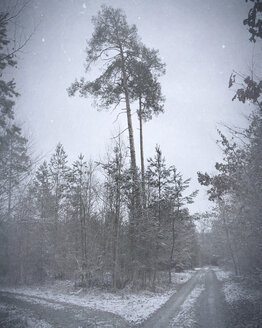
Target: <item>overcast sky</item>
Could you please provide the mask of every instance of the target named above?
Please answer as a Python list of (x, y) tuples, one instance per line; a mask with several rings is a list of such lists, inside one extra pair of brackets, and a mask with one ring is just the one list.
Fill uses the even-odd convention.
[[(62, 143), (71, 160), (75, 160), (80, 152), (94, 159), (103, 158), (111, 138), (118, 130), (126, 127), (125, 117), (114, 123), (118, 111), (97, 112), (92, 105), (92, 100), (75, 97), (69, 98), (66, 90), (75, 79), (84, 76), (85, 46), (93, 31), (91, 17), (96, 14), (102, 4), (121, 8), (125, 11), (129, 23), (137, 25), (139, 35), (146, 46), (158, 49), (166, 65), (166, 75), (161, 79), (163, 93), (166, 98), (165, 113), (145, 124), (144, 130), (145, 150), (145, 157), (153, 156), (155, 144), (160, 145), (168, 163), (175, 165), (185, 178), (192, 177), (192, 189), (203, 189), (197, 184), (196, 171), (214, 172), (215, 161), (220, 160), (222, 155), (216, 143), (217, 135), (216, 130), (221, 122), (238, 126), (245, 126), (246, 120), (243, 113), (248, 113), (251, 109), (237, 102), (232, 102), (233, 91), (228, 89), (229, 76), (233, 70), (245, 73), (249, 72), (252, 59), (253, 45), (248, 41), (249, 35), (242, 21), (247, 17), (248, 7), (244, 0), (128, 0), (94, 1), (76, 0), (32, 0), (20, 15), (19, 20), (23, 33), (27, 35), (36, 29), (24, 51), (19, 55), (15, 78), (20, 96), (16, 106), (17, 116), (27, 134), (32, 138), (35, 151), (49, 157), (58, 142)], [(207, 209), (208, 204), (206, 195), (202, 191), (196, 202), (192, 207), (193, 212)], [(133, 118), (138, 157), (138, 129), (136, 114)], [(1, 0), (3, 8), (16, 2)], [(256, 64), (256, 50), (253, 57)]]

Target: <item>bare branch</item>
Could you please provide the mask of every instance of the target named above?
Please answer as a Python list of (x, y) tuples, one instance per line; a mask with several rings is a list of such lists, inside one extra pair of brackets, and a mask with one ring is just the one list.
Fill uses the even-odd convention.
[(124, 133), (124, 132), (128, 130), (128, 127), (125, 129), (116, 136), (115, 136), (110, 139), (115, 139), (120, 138), (118, 137)]
[(126, 110), (124, 111), (123, 111), (119, 113), (118, 112), (116, 119), (112, 122), (115, 123), (116, 123), (119, 118), (121, 114), (126, 114)]
[(14, 15), (7, 18), (6, 20), (7, 22), (12, 20), (20, 15), (21, 13), (25, 8), (31, 1), (32, 0), (29, 0), (25, 2), (22, 6)]

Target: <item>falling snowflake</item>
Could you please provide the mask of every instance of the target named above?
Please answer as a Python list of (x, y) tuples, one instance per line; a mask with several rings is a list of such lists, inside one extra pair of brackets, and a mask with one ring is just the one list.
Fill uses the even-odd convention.
[(45, 42), (45, 38), (42, 38), (42, 42), (44, 43)]
[(84, 2), (82, 6), (84, 10), (85, 8), (86, 10), (86, 4)]
[(222, 47), (224, 50), (226, 47), (226, 45), (223, 44)]

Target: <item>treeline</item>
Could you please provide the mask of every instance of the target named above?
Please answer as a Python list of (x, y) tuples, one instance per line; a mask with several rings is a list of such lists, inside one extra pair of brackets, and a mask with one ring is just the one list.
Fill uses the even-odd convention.
[[(189, 213), (187, 205), (192, 203), (197, 192), (187, 193), (190, 179), (184, 179), (174, 166), (168, 166), (158, 145), (153, 157), (148, 159), (148, 165), (144, 163), (142, 122), (151, 119), (153, 115), (163, 111), (163, 98), (158, 77), (164, 73), (164, 65), (161, 61), (156, 50), (147, 48), (139, 41), (135, 26), (128, 26), (124, 12), (108, 7), (103, 8), (93, 20), (95, 30), (88, 44), (87, 55), (87, 67), (102, 58), (104, 70), (102, 75), (92, 82), (87, 82), (83, 79), (72, 84), (68, 93), (73, 96), (78, 90), (82, 96), (93, 95), (102, 107), (117, 106), (124, 100), (127, 118), (129, 141), (129, 150), (124, 146), (120, 138), (117, 138), (103, 163), (86, 160), (82, 154), (71, 165), (63, 146), (59, 143), (50, 159), (37, 166), (29, 155), (28, 141), (23, 136), (21, 130), (15, 123), (14, 107), (17, 94), (14, 81), (6, 81), (4, 72), (16, 65), (15, 53), (8, 53), (9, 40), (7, 34), (8, 14), (2, 13), (0, 17), (0, 66), (2, 79), (0, 83), (0, 103), (1, 111), (0, 126), (1, 158), (0, 177), (1, 181), (0, 262), (0, 274), (3, 279), (18, 283), (28, 283), (50, 279), (75, 279), (76, 283), (83, 286), (99, 285), (120, 288), (131, 282), (135, 287), (155, 286), (159, 271), (167, 272), (166, 277), (171, 283), (171, 269), (181, 270), (195, 266), (197, 254), (196, 232), (192, 217)], [(138, 106), (137, 112), (140, 125), (140, 147), (141, 169), (137, 167), (131, 115), (131, 102)]]
[(131, 175), (126, 151), (120, 143), (114, 146), (105, 163), (86, 162), (83, 155), (70, 165), (62, 145), (59, 143), (49, 162), (44, 161), (37, 169), (32, 180), (23, 191), (15, 194), (16, 200), (11, 207), (11, 214), (7, 211), (1, 222), (1, 274), (16, 282), (27, 283), (49, 279), (74, 279), (79, 285), (93, 285), (122, 287), (131, 280), (137, 287), (154, 286), (158, 271), (168, 271), (174, 268), (181, 270), (195, 266), (197, 259), (197, 245), (195, 227), (186, 205), (192, 202), (195, 193), (185, 196), (185, 192), (189, 185), (189, 180), (183, 180), (181, 175), (177, 172), (174, 166), (167, 166), (158, 146), (155, 156), (149, 159), (145, 177), (145, 203), (134, 237), (138, 250), (135, 255), (136, 263), (131, 260), (134, 255), (131, 246), (131, 238), (130, 216), (132, 212)]
[[(199, 173), (199, 182), (203, 185), (208, 186), (209, 199), (215, 202), (214, 223), (211, 232), (206, 235), (209, 240), (208, 244), (213, 254), (226, 263), (231, 263), (236, 274), (261, 273), (262, 269), (262, 222), (261, 218), (262, 208), (262, 97), (262, 82), (259, 76), (259, 72), (252, 71), (250, 76), (244, 76), (235, 72), (230, 76), (229, 88), (236, 87), (236, 93), (232, 100), (237, 100), (243, 103), (249, 103), (253, 110), (248, 119), (249, 126), (245, 129), (228, 128), (228, 137), (219, 131), (220, 138), (218, 142), (223, 152), (223, 162), (215, 165), (218, 174), (212, 175)], [(262, 11), (262, 4), (259, 0), (254, 2), (253, 6), (244, 22), (251, 34), (250, 42), (261, 42), (262, 34), (262, 21), (260, 15)]]

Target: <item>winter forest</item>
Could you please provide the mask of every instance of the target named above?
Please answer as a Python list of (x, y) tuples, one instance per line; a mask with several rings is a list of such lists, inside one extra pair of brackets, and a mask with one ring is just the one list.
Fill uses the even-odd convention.
[(181, 1), (110, 1), (50, 0), (4, 1), (0, 2), (0, 327), (171, 327), (186, 328), (261, 327), (262, 283), (262, 82), (261, 78), (262, 0), (257, 0)]

